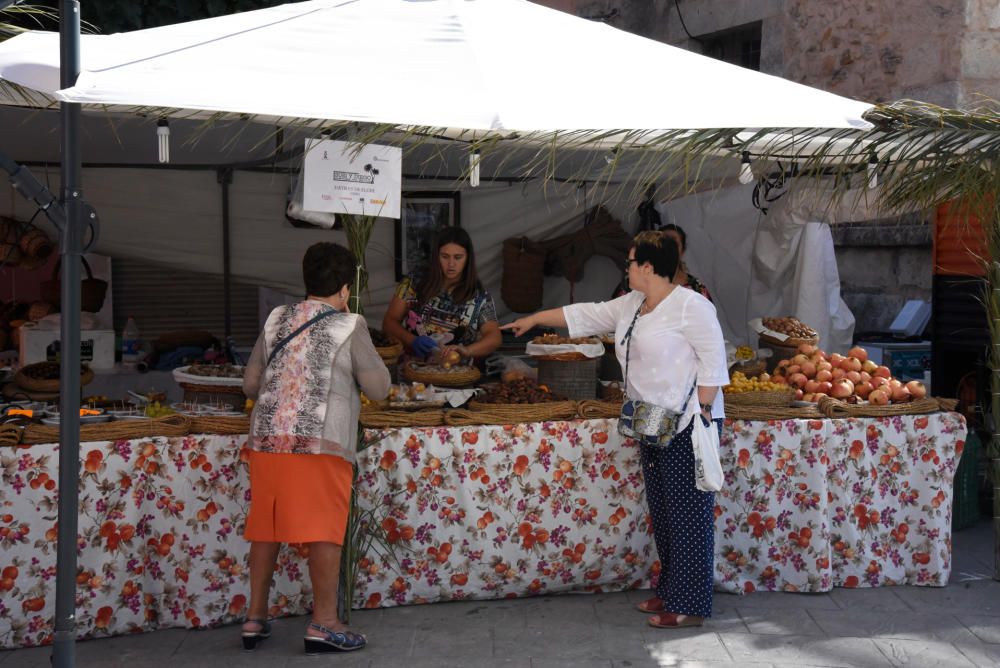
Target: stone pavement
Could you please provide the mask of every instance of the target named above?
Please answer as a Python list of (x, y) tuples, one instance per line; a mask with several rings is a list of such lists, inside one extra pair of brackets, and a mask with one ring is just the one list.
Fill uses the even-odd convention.
[[(1000, 667), (1000, 583), (992, 580), (992, 528), (987, 522), (954, 534), (954, 570), (948, 588), (894, 587), (834, 591), (828, 594), (756, 593), (745, 597), (716, 594), (714, 618), (702, 628), (673, 631), (650, 628), (633, 606), (648, 596), (646, 591), (599, 595), (565, 595), (516, 600), (460, 602), (353, 612), (353, 626), (369, 635), (370, 647), (354, 654), (307, 658), (301, 651), (306, 618), (277, 620), (273, 637), (254, 654), (240, 651), (237, 626), (206, 631), (172, 630), (78, 643), (77, 665), (83, 667), (175, 668), (249, 666), (288, 668), (317, 666), (431, 668), (467, 667), (590, 668), (821, 666)], [(0, 651), (0, 668), (48, 668), (51, 648)]]

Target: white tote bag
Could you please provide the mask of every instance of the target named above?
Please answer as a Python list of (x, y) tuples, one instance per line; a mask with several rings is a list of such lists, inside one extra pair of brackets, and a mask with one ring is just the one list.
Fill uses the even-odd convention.
[(692, 417), (694, 425), (692, 432), (692, 438), (695, 466), (695, 479), (697, 488), (702, 491), (713, 492), (721, 490), (723, 479), (723, 474), (719, 454), (719, 433), (716, 424), (710, 421), (706, 427), (704, 417), (699, 414)]

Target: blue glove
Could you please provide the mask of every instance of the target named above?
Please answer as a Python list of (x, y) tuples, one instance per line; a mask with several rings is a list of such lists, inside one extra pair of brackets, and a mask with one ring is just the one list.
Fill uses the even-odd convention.
[(434, 339), (428, 336), (418, 336), (413, 341), (410, 346), (413, 352), (418, 356), (425, 359), (438, 345)]

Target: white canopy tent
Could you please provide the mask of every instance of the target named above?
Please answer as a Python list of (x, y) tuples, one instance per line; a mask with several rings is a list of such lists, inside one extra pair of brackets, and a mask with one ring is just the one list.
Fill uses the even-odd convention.
[[(221, 113), (257, 116), (262, 120), (313, 119), (439, 128), (454, 136), (521, 134), (558, 131), (620, 131), (711, 128), (871, 128), (862, 116), (870, 105), (729, 64), (521, 0), (312, 0), (239, 14), (108, 36), (85, 35), (81, 41), (82, 71), (75, 86), (59, 91), (58, 34), (31, 31), (0, 44), (0, 78), (63, 101), (77, 102), (102, 111), (158, 108), (156, 114), (206, 118)], [(10, 97), (6, 103), (23, 103), (22, 98)]]

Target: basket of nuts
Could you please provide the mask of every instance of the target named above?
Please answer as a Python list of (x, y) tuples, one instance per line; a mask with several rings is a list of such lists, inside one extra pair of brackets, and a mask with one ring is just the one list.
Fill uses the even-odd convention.
[(373, 343), (379, 355), (387, 365), (395, 364), (403, 352), (403, 346), (401, 342), (378, 329), (369, 328), (369, 332)]
[[(22, 367), (15, 375), (15, 383), (22, 388), (34, 392), (60, 392), (60, 364), (56, 362), (40, 362)], [(81, 386), (90, 383), (94, 377), (94, 373), (86, 364), (81, 365), (80, 380)]]
[(803, 344), (817, 345), (820, 337), (816, 331), (796, 318), (788, 316), (776, 318), (770, 317), (761, 319), (765, 331), (759, 332), (759, 338), (763, 342), (789, 347), (796, 347)]

